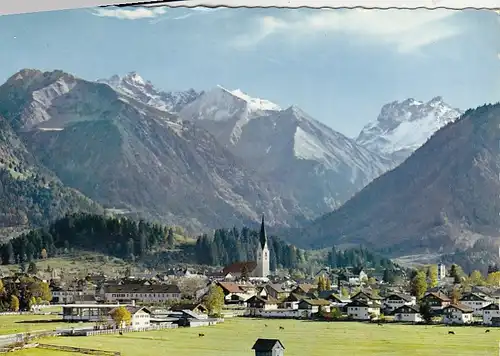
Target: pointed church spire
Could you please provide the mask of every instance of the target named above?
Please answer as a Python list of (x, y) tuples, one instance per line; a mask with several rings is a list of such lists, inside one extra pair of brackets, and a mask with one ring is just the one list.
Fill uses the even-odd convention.
[(264, 247), (267, 243), (267, 238), (265, 228), (264, 214), (263, 213), (262, 218), (260, 233), (259, 240), (260, 240), (261, 248), (265, 248)]

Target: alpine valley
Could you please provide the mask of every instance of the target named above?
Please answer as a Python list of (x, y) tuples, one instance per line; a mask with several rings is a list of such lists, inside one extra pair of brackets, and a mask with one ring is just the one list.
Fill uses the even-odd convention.
[(493, 154), (496, 143), (486, 128), (495, 126), (499, 113), (498, 106), (487, 106), (464, 113), (448, 105), (439, 96), (427, 102), (410, 99), (384, 104), (378, 118), (366, 125), (356, 138), (350, 138), (321, 123), (296, 106), (284, 108), (267, 100), (254, 98), (239, 90), (231, 90), (218, 86), (208, 90), (162, 91), (136, 73), (89, 81), (61, 71), (44, 72), (25, 68), (12, 76), (0, 88), (2, 180), (2, 200), (14, 200), (12, 184), (20, 187), (31, 179), (29, 195), (41, 190), (51, 198), (47, 201), (58, 209), (40, 210), (27, 203), (0, 222), (3, 227), (42, 224), (40, 213), (48, 220), (70, 211), (97, 211), (103, 209), (184, 227), (194, 233), (230, 226), (256, 225), (263, 213), (271, 228), (282, 232), (297, 246), (325, 247), (334, 245), (364, 244), (394, 256), (439, 249), (442, 253), (473, 248), (475, 243), (495, 236), (495, 228), (500, 227), (494, 199), (487, 198), (498, 194), (498, 157)]

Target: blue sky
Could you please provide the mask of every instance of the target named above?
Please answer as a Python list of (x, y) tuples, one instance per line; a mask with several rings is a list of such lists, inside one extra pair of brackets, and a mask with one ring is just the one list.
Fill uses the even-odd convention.
[(230, 89), (240, 89), (252, 96), (268, 99), (284, 107), (295, 104), (319, 120), (349, 136), (355, 136), (366, 123), (376, 119), (382, 105), (388, 102), (413, 98), (424, 101), (440, 95), (451, 105), (464, 109), (500, 100), (500, 25), (497, 14), (488, 11), (410, 10), (250, 9), (197, 10), (182, 8), (101, 8), (0, 16), (0, 78), (2, 82), (22, 68), (36, 68), (44, 70), (61, 69), (89, 80), (135, 71), (163, 90), (208, 89), (219, 84)]

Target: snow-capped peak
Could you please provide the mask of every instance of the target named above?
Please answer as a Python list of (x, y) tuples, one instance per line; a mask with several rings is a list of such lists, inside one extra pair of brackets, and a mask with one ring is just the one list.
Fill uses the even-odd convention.
[(461, 115), (462, 111), (446, 104), (441, 96), (436, 96), (427, 102), (419, 101), (412, 98), (400, 102), (396, 101), (387, 104), (383, 106), (377, 120), (366, 125), (356, 139), (357, 143), (361, 144), (374, 151), (384, 154), (390, 154), (401, 153), (402, 157), (406, 156), (421, 146), (438, 130), (449, 123), (453, 121)]
[(264, 99), (256, 98), (250, 96), (239, 89), (229, 90), (224, 87), (220, 85), (217, 85), (218, 88), (246, 102), (250, 111), (279, 111), (281, 110), (280, 106), (270, 101)]
[(108, 79), (101, 79), (97, 81), (99, 82), (107, 84), (117, 91), (133, 98), (143, 103), (154, 107), (160, 110), (177, 113), (185, 106), (197, 98), (201, 94), (191, 89), (186, 91), (174, 92), (167, 92), (157, 89), (150, 81), (146, 80), (136, 72), (132, 71), (122, 77), (115, 75), (112, 76)]
[(136, 72), (130, 72), (130, 73), (126, 75), (123, 79), (124, 81), (128, 81), (137, 85), (143, 86), (146, 85), (146, 81)]

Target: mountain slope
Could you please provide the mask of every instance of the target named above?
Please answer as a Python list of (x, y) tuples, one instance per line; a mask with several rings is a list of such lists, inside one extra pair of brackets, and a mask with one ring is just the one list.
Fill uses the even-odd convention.
[(102, 208), (77, 191), (63, 186), (59, 180), (49, 171), (38, 164), (4, 118), (0, 116), (0, 235), (5, 238), (10, 233), (33, 226), (42, 226), (68, 213), (77, 211), (94, 212), (102, 212)]
[(437, 130), (458, 118), (463, 112), (446, 104), (441, 97), (435, 97), (426, 103), (412, 99), (411, 98), (401, 102), (396, 101), (383, 106), (377, 120), (366, 125), (362, 130), (356, 139), (357, 143), (373, 151), (386, 155), (391, 155), (400, 162), (405, 159), (414, 151), (425, 143)]
[(230, 91), (221, 87), (217, 87), (201, 95), (180, 111), (180, 117), (198, 123), (216, 136), (219, 141), (263, 176), (272, 181), (281, 181), (281, 194), (288, 196), (292, 195), (306, 212), (306, 216), (311, 219), (336, 208), (369, 182), (393, 166), (391, 160), (367, 150), (350, 139), (315, 120), (298, 108), (294, 106), (284, 110), (277, 105), (265, 100), (252, 98), (238, 90)]
[[(86, 81), (60, 71), (45, 73), (25, 69), (12, 77), (0, 89), (0, 105), (8, 108), (6, 117), (16, 124), (30, 150), (66, 184), (76, 188), (107, 207), (127, 210), (148, 218), (195, 228), (224, 226), (257, 221), (260, 214), (265, 213), (271, 223), (286, 225), (294, 224), (295, 217), (302, 215), (293, 201), (279, 195), (272, 185), (256, 178), (241, 161), (223, 147), (205, 130), (191, 123), (183, 123), (173, 115), (144, 104), (129, 96), (113, 90), (109, 85)], [(6, 92), (17, 93), (13, 99)]]
[(396, 255), (435, 252), (453, 252), (456, 248), (467, 249), (484, 240), (498, 237), (500, 202), (496, 197), (500, 196), (498, 141), (497, 129), (500, 123), (500, 103), (466, 111), (463, 117), (439, 130), (432, 138), (398, 167), (376, 179), (340, 208), (332, 213), (323, 216), (291, 238), (316, 247), (321, 246), (360, 244)]

